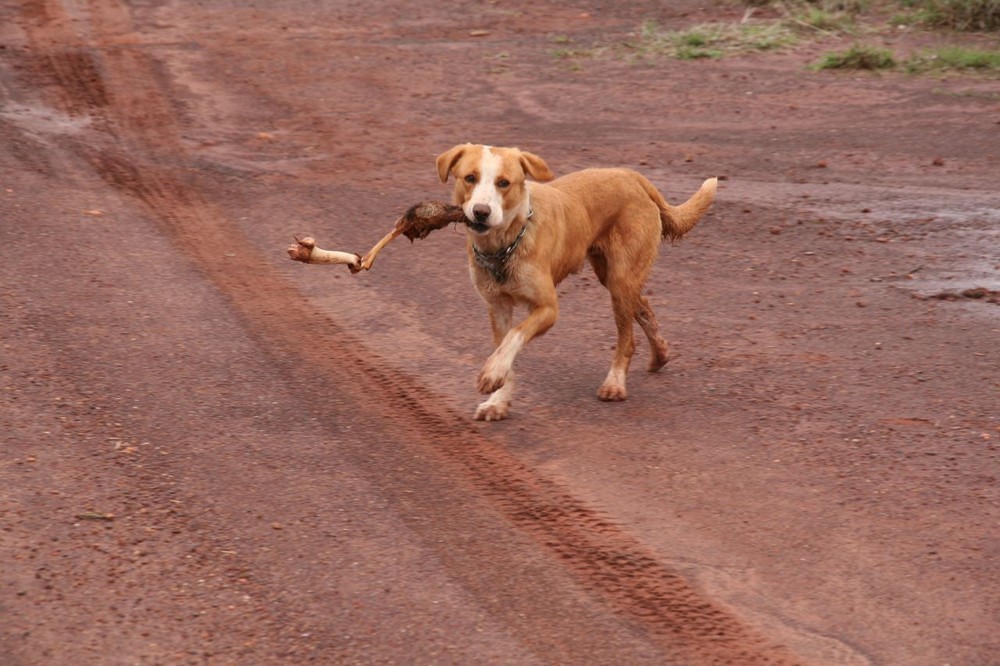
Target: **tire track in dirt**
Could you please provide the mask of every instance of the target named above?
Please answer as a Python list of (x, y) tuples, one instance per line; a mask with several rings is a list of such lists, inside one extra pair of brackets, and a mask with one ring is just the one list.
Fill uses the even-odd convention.
[(298, 380), (349, 390), (379, 412), (372, 416), (392, 422), (418, 440), (412, 444), (460, 471), (503, 516), (561, 561), (577, 582), (631, 623), (638, 624), (668, 654), (682, 662), (704, 664), (791, 664), (800, 661), (783, 647), (775, 645), (721, 605), (704, 596), (676, 572), (660, 563), (640, 542), (550, 480), (526, 466), (474, 428), (466, 418), (442, 407), (439, 398), (416, 380), (393, 371), (350, 333), (315, 313), (226, 216), (202, 198), (180, 168), (184, 153), (166, 94), (156, 82), (151, 61), (137, 49), (114, 44), (102, 46), (100, 34), (106, 28), (119, 33), (130, 24), (126, 8), (106, 0), (92, 0), (88, 6), (94, 41), (86, 45), (71, 29), (62, 5), (54, 0), (28, 3), (34, 28), (28, 31), (38, 52), (52, 55), (34, 58), (30, 66), (58, 89), (57, 102), (70, 115), (90, 114), (105, 132), (105, 140), (73, 147), (109, 185), (140, 200), (164, 226), (177, 244), (230, 300), (252, 330), (292, 366)]

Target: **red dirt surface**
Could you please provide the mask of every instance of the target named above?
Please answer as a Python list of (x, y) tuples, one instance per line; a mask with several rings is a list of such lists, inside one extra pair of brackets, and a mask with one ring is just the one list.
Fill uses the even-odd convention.
[[(22, 0), (0, 5), (0, 662), (10, 666), (80, 664), (995, 664), (1000, 659), (999, 486), (1000, 309), (989, 296), (999, 289), (1000, 102), (992, 79), (811, 72), (804, 65), (845, 42), (832, 38), (790, 51), (696, 62), (629, 58), (625, 49), (569, 60), (559, 50), (621, 44), (647, 19), (673, 29), (708, 20), (739, 20), (741, 7), (690, 2), (145, 2)], [(284, 253), (294, 234), (316, 236), (325, 248), (364, 251), (413, 201), (448, 197), (434, 173), (434, 156), (462, 140), (523, 147), (543, 156), (558, 174), (588, 166), (629, 166), (646, 173), (672, 202), (685, 199), (706, 176), (724, 177), (715, 209), (682, 243), (665, 245), (648, 290), (673, 352), (664, 371), (648, 375), (636, 359), (627, 402), (603, 405), (595, 397), (616, 337), (606, 293), (587, 272), (564, 283), (558, 325), (521, 354), (514, 414), (504, 423), (473, 423), (475, 377), (491, 346), (486, 314), (468, 281), (462, 231), (443, 230), (414, 245), (393, 243), (370, 273), (295, 264)], [(878, 38), (904, 50), (938, 37), (903, 31)]]

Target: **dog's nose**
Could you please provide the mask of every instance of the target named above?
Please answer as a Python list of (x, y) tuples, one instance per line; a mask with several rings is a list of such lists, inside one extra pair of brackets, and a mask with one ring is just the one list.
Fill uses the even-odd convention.
[(483, 204), (474, 204), (472, 211), (476, 222), (483, 223), (488, 219), (491, 213), (491, 209), (489, 205)]

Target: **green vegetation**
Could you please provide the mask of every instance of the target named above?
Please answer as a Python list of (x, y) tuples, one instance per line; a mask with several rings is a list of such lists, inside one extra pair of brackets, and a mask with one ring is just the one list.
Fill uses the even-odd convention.
[(868, 9), (871, 3), (867, 0), (747, 0), (743, 3), (751, 7), (765, 7), (769, 6), (787, 9), (792, 12), (799, 11), (804, 7), (817, 9), (829, 13), (841, 13), (858, 14)]
[[(904, 70), (911, 73), (957, 70), (990, 73), (1000, 72), (1000, 51), (969, 49), (958, 47), (945, 47), (917, 54), (898, 64)], [(813, 68), (820, 69), (886, 70), (897, 67), (897, 62), (889, 50), (871, 46), (855, 45), (846, 51), (826, 54)]]
[(727, 54), (744, 52), (773, 50), (794, 44), (798, 39), (793, 31), (778, 23), (749, 23), (729, 24), (719, 23), (698, 25), (683, 31), (663, 31), (655, 21), (645, 21), (636, 39), (626, 44), (627, 48), (640, 57), (664, 55), (680, 59), (719, 58)]
[(779, 21), (790, 28), (799, 32), (814, 32), (824, 34), (854, 33), (857, 29), (857, 19), (868, 7), (870, 3), (866, 0), (752, 0), (748, 3), (752, 8), (765, 6), (769, 6), (778, 12), (782, 17)]
[(552, 41), (560, 47), (552, 51), (552, 55), (558, 60), (575, 60), (598, 57), (610, 50), (633, 57), (646, 58), (665, 56), (685, 60), (708, 58), (720, 58), (728, 54), (773, 50), (792, 45), (798, 40), (795, 32), (787, 27), (774, 22), (729, 24), (718, 23), (698, 25), (683, 31), (665, 31), (654, 21), (645, 21), (634, 38), (616, 47), (572, 48), (572, 40), (564, 36), (556, 36)]
[(1000, 0), (904, 0), (901, 4), (913, 11), (919, 22), (932, 27), (942, 27), (962, 31), (1000, 31)]
[(890, 50), (869, 46), (864, 46), (856, 44), (846, 51), (826, 54), (822, 60), (814, 66), (818, 69), (841, 69), (874, 70), (890, 69), (897, 65)]
[(773, 8), (794, 19), (823, 30), (845, 30), (856, 17), (872, 9), (887, 11), (893, 5), (899, 6), (904, 12), (892, 18), (892, 23), (905, 25), (920, 24), (930, 27), (941, 27), (961, 31), (1000, 31), (1000, 0), (790, 0), (745, 0), (745, 4), (750, 8), (766, 7)]
[[(749, 0), (750, 7), (741, 21), (730, 23), (713, 23), (698, 25), (683, 31), (665, 31), (654, 21), (645, 21), (635, 39), (624, 45), (637, 57), (666, 56), (682, 59), (713, 58), (758, 51), (773, 51), (793, 46), (804, 39), (827, 35), (852, 34), (857, 30), (856, 20), (858, 15), (868, 4), (867, 0), (782, 0), (780, 4), (767, 0)], [(753, 18), (755, 7), (775, 6), (783, 17), (776, 19), (757, 19)]]
[(906, 70), (915, 73), (931, 71), (954, 70), (967, 70), (985, 72), (1000, 72), (1000, 51), (992, 51), (954, 47), (945, 47), (916, 55), (906, 61), (905, 66)]
[[(553, 51), (554, 58), (570, 61), (572, 67), (579, 70), (580, 60), (608, 54), (636, 59), (667, 57), (683, 60), (716, 59), (731, 55), (787, 49), (803, 41), (827, 40), (848, 35), (858, 39), (906, 26), (937, 27), (959, 31), (1000, 31), (1000, 0), (742, 0), (747, 7), (742, 20), (724, 23), (705, 23), (682, 30), (667, 30), (649, 19), (625, 42), (576, 49), (570, 36), (558, 35), (552, 39), (559, 48)], [(827, 53), (812, 69), (844, 69), (877, 71), (900, 69), (913, 73), (940, 71), (979, 72), (995, 76), (1000, 70), (1000, 51), (951, 47), (924, 52), (899, 62), (892, 52), (882, 47), (857, 43), (846, 51)], [(764, 7), (771, 18), (754, 17), (764, 13)], [(900, 11), (886, 19), (896, 7)]]

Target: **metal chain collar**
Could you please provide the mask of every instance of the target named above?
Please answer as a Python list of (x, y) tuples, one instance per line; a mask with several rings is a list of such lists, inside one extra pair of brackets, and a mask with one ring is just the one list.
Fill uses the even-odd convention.
[(492, 253), (484, 253), (473, 244), (474, 257), (476, 264), (488, 272), (498, 284), (503, 284), (508, 280), (507, 267), (507, 262), (518, 246), (528, 226), (528, 221), (533, 216), (533, 211), (529, 210), (525, 224), (513, 242), (507, 247)]

